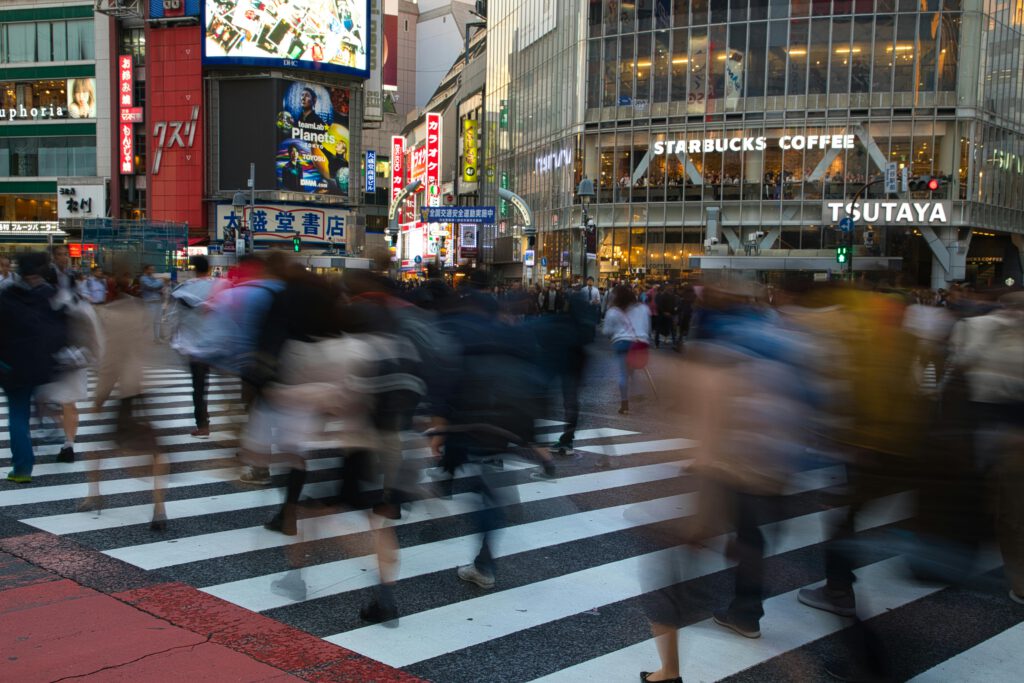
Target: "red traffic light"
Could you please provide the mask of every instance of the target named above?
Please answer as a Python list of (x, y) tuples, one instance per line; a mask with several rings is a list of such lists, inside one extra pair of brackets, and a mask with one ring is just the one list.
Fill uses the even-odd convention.
[(927, 189), (933, 192), (939, 190), (940, 183), (937, 178), (930, 178), (927, 183)]

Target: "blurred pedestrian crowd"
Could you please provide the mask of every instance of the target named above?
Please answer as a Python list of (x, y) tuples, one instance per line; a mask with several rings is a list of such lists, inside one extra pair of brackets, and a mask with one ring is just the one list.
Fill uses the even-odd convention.
[[(495, 549), (509, 501), (499, 476), (506, 457), (533, 463), (533, 478), (554, 482), (559, 458), (573, 455), (582, 393), (601, 390), (585, 384), (596, 338), (606, 336), (614, 359), (619, 416), (636, 412), (689, 432), (698, 445), (675, 456), (700, 483), (699, 508), (657, 539), (678, 551), (669, 567), (651, 567), (650, 577), (668, 571), (679, 580), (653, 582), (645, 600), (663, 667), (641, 674), (643, 681), (679, 681), (678, 632), (694, 600), (684, 590), (687, 565), (710, 538), (727, 537), (723, 550), (735, 565), (733, 594), (714, 614), (714, 621), (743, 637), (758, 638), (764, 613), (766, 538), (763, 531), (810, 460), (829, 462), (843, 470), (842, 484), (824, 494), (838, 513), (826, 533), (824, 586), (799, 591), (799, 602), (852, 621), (848, 648), (829, 669), (839, 677), (883, 677), (893, 655), (857, 617), (858, 517), (892, 492), (917, 492), (910, 520), (909, 572), (919, 580), (967, 581), (986, 541), (1001, 550), (1012, 601), (1024, 602), (1024, 291), (986, 301), (963, 287), (934, 293), (857, 288), (824, 282), (768, 289), (747, 281), (712, 285), (681, 283), (644, 287), (628, 284), (494, 288), (483, 271), (473, 272), (455, 289), (437, 277), (411, 288), (365, 270), (317, 276), (281, 252), (241, 257), (225, 278), (212, 278), (206, 258), (194, 256), (190, 272), (175, 286), (146, 267), (139, 273), (93, 269), (87, 277), (69, 272), (66, 249), (20, 255), (15, 272), (0, 261), (0, 384), (7, 395), (13, 483), (31, 484), (34, 428), (51, 419), (66, 439), (57, 461), (74, 462), (79, 407), (116, 405), (118, 447), (153, 457), (155, 531), (167, 528), (161, 485), (169, 473), (147, 418), (143, 339), (168, 340), (190, 369), (196, 440), (212, 437), (207, 395), (210, 373), (237, 377), (246, 420), (237, 422), (239, 487), (284, 482), (284, 501), (265, 527), (293, 537), (313, 529), (301, 503), (310, 455), (326, 446), (344, 454), (334, 505), (366, 511), (374, 536), (380, 583), (373, 602), (361, 608), (362, 619), (397, 627), (400, 611), (392, 589), (400, 574), (400, 544), (391, 524), (411, 505), (448, 499), (467, 467), (481, 504), (474, 520), (482, 536), (479, 552), (456, 569), (460, 578), (488, 590), (499, 580)], [(402, 433), (416, 429), (431, 442), (429, 464), (403, 455)], [(555, 443), (538, 443), (537, 420), (561, 412), (565, 426)], [(305, 599), (300, 557), (274, 590)], [(95, 475), (80, 510), (103, 509), (102, 481)], [(91, 371), (97, 379), (91, 396), (86, 382)]]

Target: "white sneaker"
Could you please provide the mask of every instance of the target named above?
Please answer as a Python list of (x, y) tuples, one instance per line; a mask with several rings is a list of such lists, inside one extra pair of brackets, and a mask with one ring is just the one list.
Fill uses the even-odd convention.
[(495, 581), (493, 575), (486, 574), (478, 570), (474, 563), (467, 565), (458, 567), (457, 573), (460, 579), (473, 583), (484, 589), (490, 589), (494, 587)]
[(268, 468), (262, 468), (250, 467), (239, 477), (239, 481), (244, 484), (266, 486), (272, 483)]

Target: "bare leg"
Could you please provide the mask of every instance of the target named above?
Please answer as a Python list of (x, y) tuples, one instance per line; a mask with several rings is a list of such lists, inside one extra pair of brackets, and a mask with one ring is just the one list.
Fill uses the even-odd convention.
[(149, 527), (153, 530), (160, 531), (166, 530), (167, 519), (165, 505), (164, 478), (169, 474), (169, 465), (161, 453), (157, 451), (153, 455), (152, 475), (153, 479), (153, 517)]
[(661, 662), (661, 668), (649, 675), (647, 680), (652, 682), (670, 680), (680, 676), (679, 665), (678, 636), (677, 629), (672, 627), (652, 622), (651, 627), (655, 640)]
[(66, 403), (62, 407), (61, 425), (65, 433), (66, 440), (73, 444), (77, 436), (77, 432), (79, 425), (79, 412), (75, 403)]

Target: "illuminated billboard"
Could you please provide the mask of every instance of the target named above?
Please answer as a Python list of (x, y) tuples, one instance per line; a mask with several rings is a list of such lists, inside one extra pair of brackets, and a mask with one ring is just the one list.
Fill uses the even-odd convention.
[(282, 83), (283, 90), (281, 104), (277, 119), (278, 137), (276, 172), (278, 189), (296, 192), (346, 195), (349, 191), (350, 167), (349, 160), (349, 119), (350, 93), (348, 89), (335, 87), (328, 88), (319, 84), (287, 81)]
[(259, 66), (280, 66), (340, 72), (367, 78), (369, 74), (369, 0), (211, 0), (205, 3), (204, 18), (205, 31), (204, 62), (213, 65), (235, 64)]

